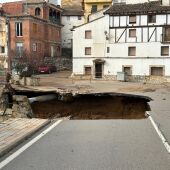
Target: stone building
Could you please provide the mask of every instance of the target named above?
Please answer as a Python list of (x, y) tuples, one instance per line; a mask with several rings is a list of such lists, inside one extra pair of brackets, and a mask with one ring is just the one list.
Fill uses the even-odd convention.
[(104, 16), (98, 18), (75, 28), (73, 32), (73, 76), (89, 76), (95, 79), (111, 79), (115, 80), (121, 77), (120, 73), (124, 73), (128, 81), (144, 81), (145, 78), (150, 79), (154, 78), (158, 80), (169, 81), (170, 77), (170, 6), (167, 6), (165, 2), (154, 1), (156, 2), (132, 4), (120, 4), (114, 5), (104, 12)]
[(69, 10), (65, 9), (62, 14), (62, 24), (64, 25), (62, 29), (62, 47), (68, 49), (70, 48), (71, 50), (72, 46), (73, 32), (70, 30), (74, 27), (82, 24), (85, 22), (84, 19), (84, 14), (82, 10)]
[(60, 7), (42, 0), (29, 0), (25, 1), (21, 1), (8, 3), (3, 3), (3, 9), (7, 16), (9, 21), (8, 26), (9, 24), (9, 57), (10, 63), (15, 64), (16, 59), (20, 58), (24, 59), (25, 56), (29, 62), (35, 66), (37, 66), (43, 62), (45, 58), (49, 57), (55, 60), (56, 57), (61, 57), (61, 30), (62, 26), (61, 21), (61, 14), (62, 10)]
[(8, 36), (7, 37), (8, 33), (8, 28), (6, 23), (6, 19), (4, 15), (4, 12), (1, 6), (0, 7), (0, 71), (4, 69), (4, 68), (7, 69), (8, 67), (7, 58), (8, 60), (8, 50), (7, 46)]

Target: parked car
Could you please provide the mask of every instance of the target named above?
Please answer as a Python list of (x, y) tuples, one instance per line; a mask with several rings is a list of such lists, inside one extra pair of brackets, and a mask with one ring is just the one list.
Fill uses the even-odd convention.
[(49, 74), (53, 72), (56, 72), (56, 66), (52, 65), (42, 65), (38, 67), (38, 72), (41, 73)]

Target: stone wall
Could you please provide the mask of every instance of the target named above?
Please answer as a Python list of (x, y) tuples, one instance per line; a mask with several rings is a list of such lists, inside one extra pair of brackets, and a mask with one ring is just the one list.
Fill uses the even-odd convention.
[(81, 11), (82, 7), (82, 2), (84, 1), (80, 0), (61, 0), (61, 7), (65, 9), (71, 9), (69, 8), (76, 9), (78, 10), (79, 8)]
[[(125, 76), (125, 81), (128, 82), (135, 82), (148, 83), (157, 84), (166, 83), (170, 83), (170, 76), (145, 76), (135, 75), (133, 76)], [(96, 79), (92, 76), (87, 76), (82, 74), (76, 75), (72, 74), (71, 78), (73, 79), (80, 80), (98, 80)], [(117, 76), (115, 75), (104, 75), (102, 79), (97, 79), (100, 80), (104, 80), (108, 81), (112, 80), (113, 81), (117, 81)]]
[(31, 118), (33, 117), (33, 113), (31, 107), (31, 106), (27, 97), (27, 96), (18, 95), (14, 95), (13, 97), (13, 101), (12, 112), (13, 117), (22, 118), (29, 118), (27, 117)]
[(44, 61), (44, 63), (48, 65), (49, 64), (55, 65), (57, 69), (57, 71), (66, 70), (72, 70), (72, 58), (70, 57), (59, 57), (57, 58), (53, 57), (55, 58), (47, 57), (46, 57)]

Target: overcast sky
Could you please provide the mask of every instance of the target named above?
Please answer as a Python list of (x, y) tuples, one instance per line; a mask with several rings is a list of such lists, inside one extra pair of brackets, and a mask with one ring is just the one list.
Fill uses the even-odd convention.
[(18, 0), (0, 0), (0, 3), (9, 2), (20, 1)]
[[(0, 0), (0, 3), (8, 2), (12, 2), (19, 1), (21, 0)], [(58, 1), (60, 5), (60, 0), (58, 0)]]

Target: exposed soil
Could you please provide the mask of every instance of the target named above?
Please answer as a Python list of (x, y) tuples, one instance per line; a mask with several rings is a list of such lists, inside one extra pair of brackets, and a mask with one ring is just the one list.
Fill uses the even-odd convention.
[(58, 117), (71, 116), (71, 119), (85, 119), (83, 120), (90, 119), (141, 119), (145, 118), (145, 113), (148, 109), (149, 111), (148, 99), (135, 96), (119, 96), (107, 94), (102, 93), (104, 94), (96, 94), (80, 95), (72, 97), (71, 100), (65, 101), (58, 100), (45, 102), (37, 102), (32, 104), (32, 108), (34, 113), (36, 117), (41, 118), (51, 118)]

